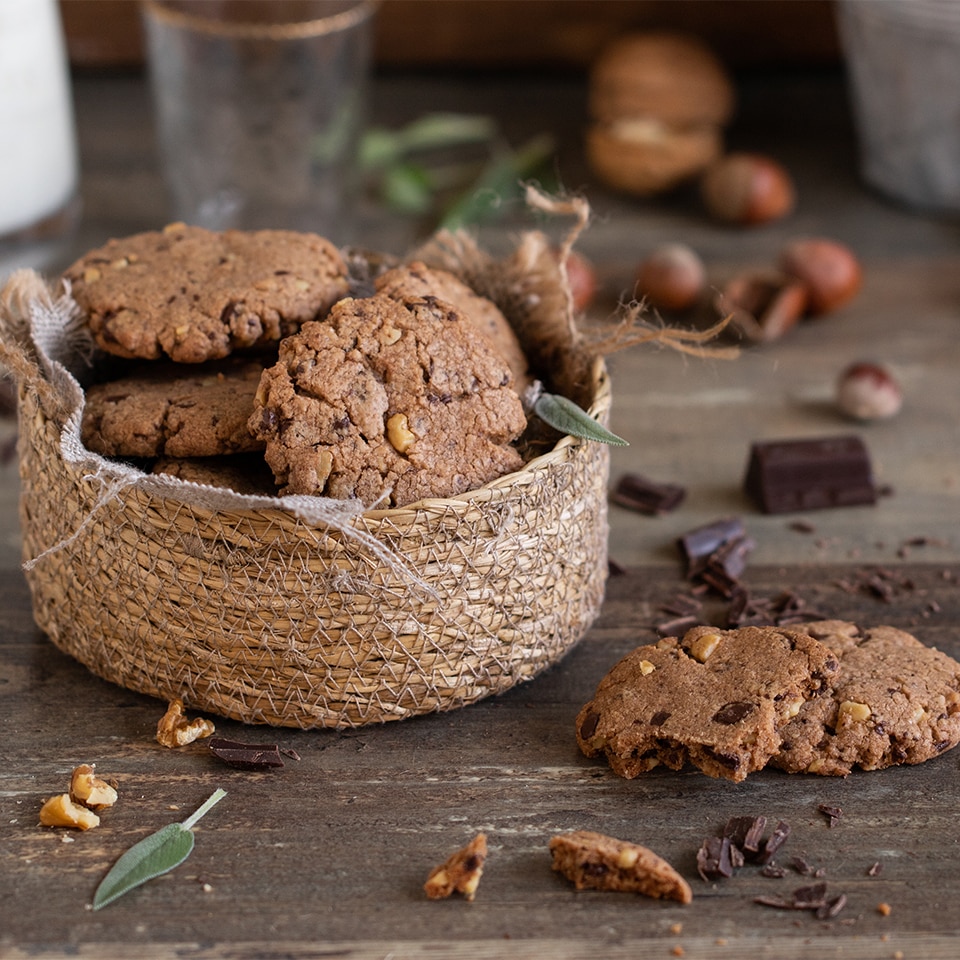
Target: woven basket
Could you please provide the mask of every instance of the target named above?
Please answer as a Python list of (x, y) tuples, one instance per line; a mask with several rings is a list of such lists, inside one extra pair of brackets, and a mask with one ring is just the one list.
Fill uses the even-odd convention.
[[(167, 700), (180, 696), (189, 707), (246, 722), (305, 728), (356, 726), (460, 707), (528, 680), (559, 659), (580, 639), (600, 610), (606, 577), (608, 448), (567, 436), (518, 471), (462, 496), (367, 512), (338, 526), (305, 520), (301, 511), (237, 496), (229, 509), (209, 507), (209, 489), (177, 480), (132, 475), (91, 454), (66, 456), (79, 417), (54, 353), (70, 354), (69, 345), (41, 348), (34, 329), (26, 333), (7, 295), (1, 359), (18, 376), (23, 554), (36, 622), (58, 647), (110, 682)], [(576, 389), (602, 423), (608, 418), (610, 390), (602, 360), (581, 358)], [(513, 304), (551, 301), (515, 292)], [(553, 360), (564, 344), (553, 343), (546, 350)], [(44, 313), (44, 305), (28, 304), (25, 312)]]

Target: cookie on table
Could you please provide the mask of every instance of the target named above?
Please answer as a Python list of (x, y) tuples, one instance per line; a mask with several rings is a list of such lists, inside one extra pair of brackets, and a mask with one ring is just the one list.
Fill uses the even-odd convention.
[(195, 367), (166, 363), (143, 365), (134, 374), (111, 382), (94, 384), (87, 389), (81, 425), (81, 438), (87, 449), (105, 456), (134, 457), (201, 457), (263, 450), (263, 443), (250, 433), (247, 422), (254, 407), (254, 399), (263, 369), (262, 363), (229, 360)]
[(928, 647), (908, 633), (886, 625), (863, 629), (845, 621), (821, 621), (797, 627), (834, 649), (840, 661), (840, 670), (823, 696), (802, 706), (798, 715), (782, 730), (783, 743), (771, 762), (786, 771), (845, 776), (856, 767), (872, 771), (899, 764), (916, 764), (940, 755), (960, 743), (960, 664), (935, 648)]
[(263, 373), (249, 430), (266, 445), (265, 457), (283, 493), (360, 499), (365, 505), (401, 506), (425, 497), (446, 497), (467, 491), (520, 467), (523, 460), (512, 444), (527, 424), (507, 363), (452, 305), (431, 296), (389, 297), (379, 293), (369, 298), (340, 300), (323, 322), (310, 323), (280, 344), (280, 361)]
[(153, 464), (150, 472), (156, 475), (163, 474), (187, 481), (213, 487), (225, 488), (241, 494), (267, 496), (273, 496), (277, 493), (272, 474), (260, 452), (234, 455), (184, 458), (162, 457)]
[(72, 295), (86, 316), (95, 341), (105, 352), (128, 358), (157, 359), (165, 356), (180, 363), (197, 363), (225, 357), (235, 351), (275, 342), (299, 329), (302, 323), (324, 315), (348, 290), (346, 267), (336, 247), (317, 235), (275, 230), (214, 232), (177, 223), (162, 230), (112, 240), (78, 260), (64, 272)]
[(616, 664), (600, 683), (592, 700), (580, 710), (576, 723), (578, 743), (587, 756), (605, 755), (612, 770), (629, 779), (658, 765), (680, 770), (687, 761), (711, 776), (741, 781), (751, 772), (761, 769), (781, 746), (780, 730), (807, 700), (820, 694), (838, 670), (838, 658), (825, 644), (806, 633), (787, 628), (747, 626), (729, 631), (700, 626), (690, 629), (681, 639), (670, 638), (636, 649)]
[(692, 902), (692, 891), (686, 880), (665, 860), (645, 847), (591, 831), (579, 830), (554, 836), (550, 841), (549, 847), (553, 858), (553, 869), (575, 884), (577, 890), (587, 888), (611, 891), (634, 892), (656, 898), (673, 899), (685, 904)]
[(429, 899), (444, 899), (456, 892), (460, 893), (469, 901), (474, 900), (483, 871), (488, 852), (486, 837), (484, 833), (479, 833), (466, 846), (455, 852), (443, 863), (432, 869), (424, 886), (424, 890)]
[(531, 381), (528, 361), (516, 334), (505, 316), (493, 301), (481, 296), (450, 272), (428, 267), (420, 261), (397, 267), (383, 274), (375, 281), (377, 291), (393, 298), (433, 296), (451, 304), (462, 313), (477, 331), (489, 339), (491, 344), (506, 359), (514, 378), (514, 389), (521, 395)]

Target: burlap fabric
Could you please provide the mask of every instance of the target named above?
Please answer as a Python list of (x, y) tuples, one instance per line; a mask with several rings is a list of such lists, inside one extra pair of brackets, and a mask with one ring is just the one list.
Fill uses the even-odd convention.
[[(306, 728), (355, 726), (459, 707), (531, 679), (574, 646), (600, 611), (606, 577), (608, 448), (565, 436), (521, 470), (462, 496), (360, 513), (348, 503), (313, 497), (250, 497), (141, 471), (97, 456), (80, 443), (81, 381), (91, 347), (69, 291), (49, 289), (35, 273), (19, 272), (2, 291), (0, 360), (18, 379), (23, 557), (37, 625), (64, 651), (110, 682), (166, 700), (180, 696), (189, 707), (247, 722)], [(570, 396), (605, 423), (611, 395), (602, 360), (581, 342), (572, 321), (566, 285), (545, 237), (531, 232), (504, 261), (487, 257), (465, 236), (441, 236), (417, 255), (454, 271), (500, 304), (550, 389)]]

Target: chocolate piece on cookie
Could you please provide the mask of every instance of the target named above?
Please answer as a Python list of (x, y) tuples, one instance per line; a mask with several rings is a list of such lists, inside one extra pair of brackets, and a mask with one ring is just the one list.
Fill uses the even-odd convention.
[(553, 869), (575, 884), (577, 889), (591, 888), (600, 890), (634, 892), (656, 898), (673, 899), (685, 904), (692, 901), (692, 891), (686, 880), (665, 860), (645, 847), (591, 831), (581, 830), (553, 836), (549, 845), (553, 860)]
[(783, 743), (771, 763), (789, 772), (806, 772), (827, 775), (848, 775), (856, 766), (869, 771), (899, 764), (916, 764), (937, 756), (960, 743), (960, 663), (902, 631), (886, 625), (863, 629), (844, 621), (822, 621), (796, 626), (835, 651), (841, 667), (821, 698), (804, 704), (796, 717), (782, 729)]
[(429, 268), (420, 261), (385, 272), (376, 281), (377, 292), (394, 298), (434, 296), (453, 305), (469, 322), (475, 330), (487, 338), (493, 348), (499, 351), (510, 367), (514, 380), (514, 388), (521, 395), (531, 381), (527, 359), (515, 332), (497, 305), (487, 298), (481, 296), (451, 273), (440, 269)]
[(107, 456), (136, 457), (198, 457), (263, 450), (263, 444), (250, 433), (247, 426), (263, 367), (260, 363), (227, 360), (196, 367), (187, 367), (169, 363), (145, 365), (134, 374), (112, 382), (95, 384), (87, 389), (81, 427), (81, 438), (88, 450)]
[(304, 322), (325, 315), (334, 302), (348, 293), (347, 269), (338, 251), (329, 241), (315, 235), (275, 230), (214, 232), (177, 223), (162, 230), (112, 240), (75, 262), (65, 273), (73, 297), (86, 315), (94, 339), (105, 352), (129, 358), (158, 359), (165, 355), (176, 362), (197, 363), (225, 357), (236, 350), (273, 343), (296, 331)]
[(271, 472), (260, 452), (225, 456), (182, 458), (161, 457), (152, 465), (151, 474), (172, 476), (182, 480), (214, 487), (225, 488), (245, 495), (275, 496), (277, 492)]
[(425, 497), (443, 497), (462, 493), (520, 467), (523, 460), (511, 444), (525, 428), (526, 419), (507, 364), (453, 305), (429, 295), (394, 298), (379, 294), (369, 298), (340, 300), (325, 321), (305, 324), (301, 331), (281, 342), (279, 362), (264, 372), (249, 429), (267, 446), (265, 456), (283, 493), (359, 499), (369, 506), (386, 496), (388, 505), (400, 506)]
[(617, 663), (600, 683), (592, 700), (580, 710), (576, 723), (578, 743), (587, 756), (605, 755), (613, 771), (629, 779), (660, 764), (679, 770), (688, 761), (709, 775), (739, 781), (762, 767), (781, 746), (780, 730), (808, 698), (817, 696), (838, 670), (838, 659), (829, 648), (806, 633), (787, 628), (749, 626), (733, 630), (719, 630), (698, 625), (680, 639), (670, 638), (636, 649)]

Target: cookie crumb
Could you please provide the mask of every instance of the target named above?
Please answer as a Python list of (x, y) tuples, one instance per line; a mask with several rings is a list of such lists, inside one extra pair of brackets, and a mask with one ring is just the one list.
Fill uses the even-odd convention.
[(429, 899), (441, 899), (449, 897), (455, 892), (459, 892), (469, 901), (473, 900), (482, 875), (487, 852), (486, 834), (480, 833), (469, 844), (454, 853), (443, 863), (433, 869), (424, 885), (424, 889)]
[(682, 957), (685, 955), (685, 951), (682, 946), (676, 945), (671, 950), (671, 955), (677, 957)]
[(882, 902), (877, 905), (877, 911), (880, 915), (885, 916), (889, 916), (892, 911), (892, 907), (887, 902)]
[(678, 922), (671, 925), (670, 929), (670, 933), (676, 935), (682, 934), (683, 924)]

